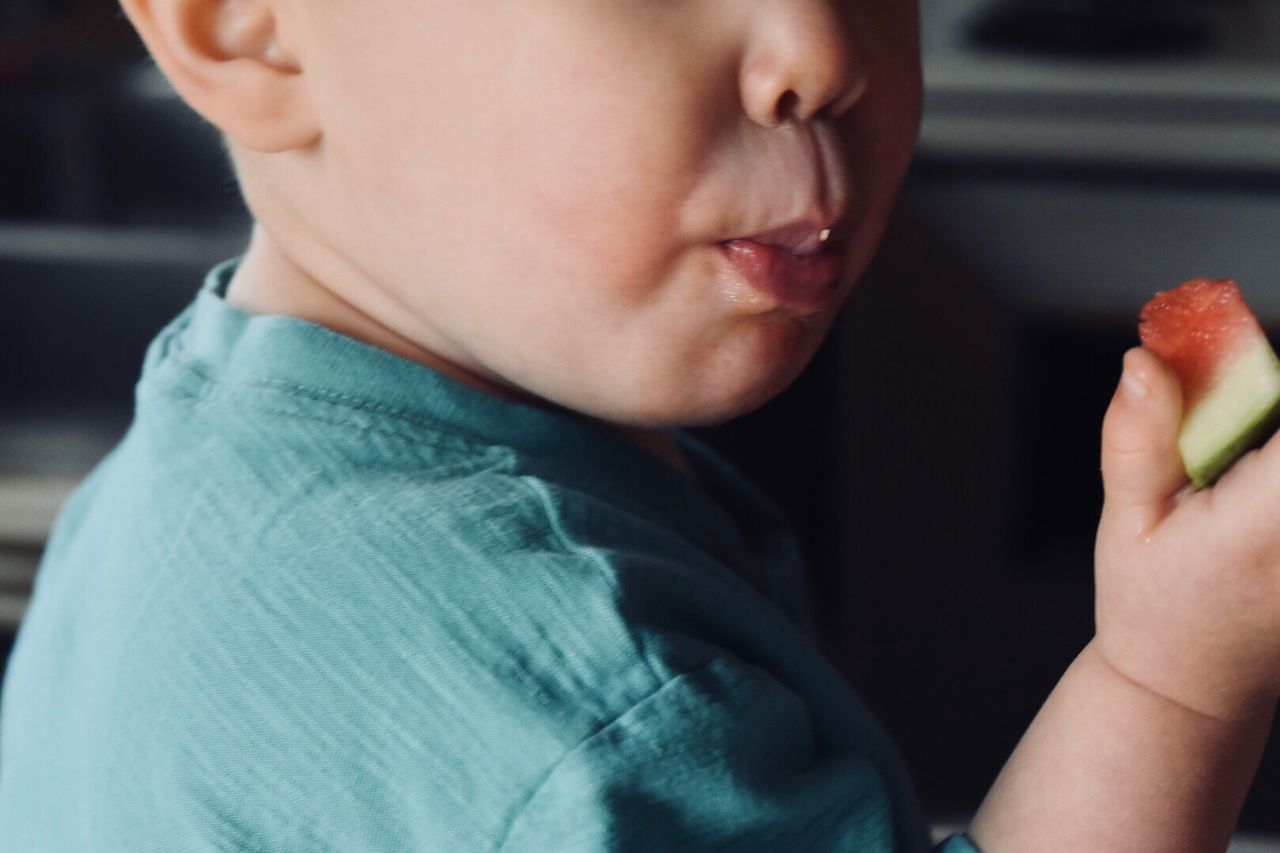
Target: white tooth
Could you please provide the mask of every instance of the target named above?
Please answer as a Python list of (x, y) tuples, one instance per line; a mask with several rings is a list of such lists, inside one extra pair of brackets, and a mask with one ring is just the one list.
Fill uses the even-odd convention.
[(827, 228), (822, 230), (818, 236), (819, 242), (824, 243), (830, 238), (831, 234), (831, 229)]

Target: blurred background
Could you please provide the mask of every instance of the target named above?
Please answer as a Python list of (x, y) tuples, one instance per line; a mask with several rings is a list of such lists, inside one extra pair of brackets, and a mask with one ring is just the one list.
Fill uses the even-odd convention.
[[(703, 434), (764, 484), (789, 510), (809, 552), (823, 645), (900, 742), (933, 819), (962, 822), (972, 811), (1059, 675), (1092, 634), (1091, 548), (1101, 495), (1097, 466), (1099, 424), (1145, 298), (1193, 276), (1236, 277), (1271, 334), (1280, 325), (1280, 3), (1275, 0), (923, 0), (927, 106), (920, 147), (883, 250), (814, 365), (791, 389), (761, 411)], [(190, 301), (209, 266), (241, 251), (249, 225), (213, 132), (184, 109), (150, 67), (112, 0), (0, 0), (0, 656), (8, 653), (55, 508), (127, 427), (142, 352), (152, 336)], [(1280, 850), (1280, 795), (1280, 736), (1274, 738), (1243, 816), (1241, 849)]]

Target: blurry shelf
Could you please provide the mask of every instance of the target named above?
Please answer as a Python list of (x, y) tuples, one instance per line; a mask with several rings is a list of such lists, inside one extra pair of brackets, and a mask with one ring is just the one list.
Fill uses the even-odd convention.
[(83, 410), (76, 414), (55, 410), (21, 412), (6, 412), (0, 420), (0, 593), (6, 588), (17, 551), (37, 551), (43, 547), (58, 511), (79, 482), (118, 440), (125, 426), (126, 418), (123, 412)]
[(11, 594), (17, 589), (21, 594), (25, 594), (30, 589), (31, 581), (38, 558), (38, 552), (6, 549), (0, 549), (0, 594)]
[(936, 109), (925, 122), (919, 150), (924, 157), (950, 156), (968, 160), (1034, 163), (1059, 166), (1173, 170), (1180, 169), (1255, 174), (1280, 175), (1280, 149), (1274, 143), (1280, 136), (1280, 121), (1243, 123), (1235, 125), (1200, 124), (1172, 121), (1093, 119), (1080, 116), (1019, 118), (1005, 115), (951, 114)]
[[(79, 481), (78, 478), (58, 477), (0, 477), (0, 548), (15, 547), (38, 549), (43, 546), (58, 512)], [(4, 587), (11, 565), (5, 562), (8, 558), (0, 551), (0, 590)]]
[(60, 509), (82, 479), (117, 440), (123, 428), (123, 412), (82, 410), (78, 414), (37, 410), (23, 412), (6, 411), (0, 419), (0, 631), (10, 631), (19, 624), (27, 605), (40, 556)]
[(1280, 5), (1250, 0), (1203, 9), (1215, 22), (1216, 35), (1206, 49), (1168, 57), (1104, 57), (983, 49), (972, 44), (971, 29), (976, 18), (992, 6), (990, 0), (925, 0), (924, 68), (927, 97), (919, 150), (924, 158), (1064, 167), (1104, 167), (1137, 170), (1178, 170), (1280, 175), (1280, 152), (1275, 144), (1280, 128)]
[(187, 227), (136, 225), (119, 226), (43, 223), (0, 222), (0, 263), (42, 264), (46, 263), (131, 265), (204, 266), (243, 253), (248, 235), (248, 222), (220, 222), (205, 228), (195, 225)]
[(38, 563), (38, 556), (36, 552), (22, 553), (0, 549), (0, 631), (12, 631), (19, 625), (28, 603)]
[(16, 631), (21, 622), (27, 608), (29, 599), (28, 595), (0, 594), (0, 628), (9, 631)]
[(1118, 184), (1000, 180), (978, 175), (971, 177), (913, 181), (903, 194), (903, 204), (945, 244), (963, 252), (965, 267), (1022, 313), (1092, 324), (1111, 323), (1128, 330), (1150, 294), (1196, 276), (1237, 279), (1258, 316), (1270, 329), (1280, 330), (1280, 288), (1275, 286), (1275, 271), (1280, 265), (1280, 246), (1273, 237), (1280, 227), (1280, 193), (1258, 193), (1243, 189), (1133, 188)]

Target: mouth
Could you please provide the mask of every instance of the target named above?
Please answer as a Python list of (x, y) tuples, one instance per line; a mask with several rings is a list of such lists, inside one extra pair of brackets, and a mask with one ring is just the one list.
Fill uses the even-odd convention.
[(719, 244), (726, 257), (733, 276), (764, 298), (767, 307), (783, 307), (802, 313), (814, 313), (828, 307), (836, 293), (838, 283), (846, 265), (845, 230), (839, 220), (807, 220), (793, 222), (752, 235), (723, 241)]

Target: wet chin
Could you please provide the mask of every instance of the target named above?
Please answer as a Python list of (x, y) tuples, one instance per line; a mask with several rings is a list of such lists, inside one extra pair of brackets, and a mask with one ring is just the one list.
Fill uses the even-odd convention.
[(755, 411), (788, 387), (808, 364), (821, 341), (821, 335), (810, 329), (786, 338), (723, 353), (700, 364), (678, 361), (668, 362), (649, 380), (614, 384), (611, 388), (630, 387), (635, 393), (609, 395), (592, 415), (616, 422), (649, 427), (694, 427), (715, 425)]
[(703, 395), (701, 399), (686, 405), (680, 416), (671, 418), (667, 425), (693, 427), (717, 425), (755, 411), (768, 402), (788, 387), (800, 371), (794, 370), (784, 375), (770, 376), (767, 382), (758, 376), (737, 387), (718, 389)]

